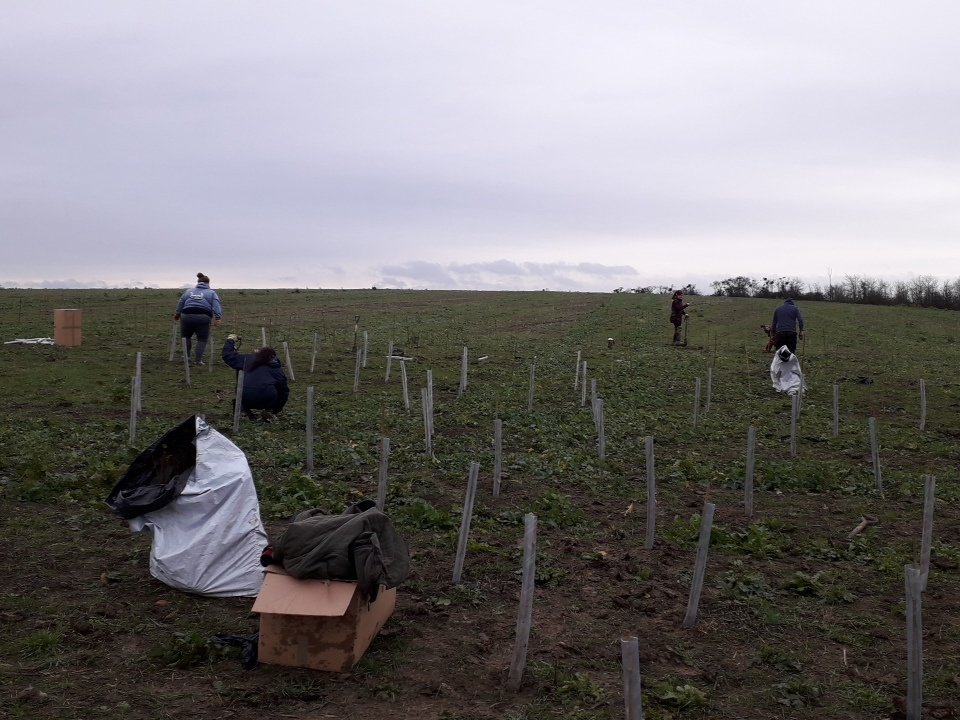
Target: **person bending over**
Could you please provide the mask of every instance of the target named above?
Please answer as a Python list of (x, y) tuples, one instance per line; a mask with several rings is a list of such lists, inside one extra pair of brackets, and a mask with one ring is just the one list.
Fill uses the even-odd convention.
[(267, 421), (273, 415), (278, 414), (282, 411), (289, 397), (289, 388), (287, 379), (275, 350), (270, 347), (263, 347), (253, 353), (243, 354), (237, 351), (238, 336), (230, 334), (224, 344), (221, 355), (224, 362), (236, 370), (244, 372), (241, 409), (250, 419), (257, 419), (252, 410), (263, 410), (262, 420)]
[(209, 337), (211, 325), (220, 326), (222, 317), (222, 309), (220, 300), (216, 292), (209, 287), (210, 278), (202, 273), (197, 273), (197, 285), (183, 293), (176, 307), (174, 319), (180, 322), (181, 336), (186, 339), (186, 353), (189, 360), (191, 353), (191, 342), (193, 334), (197, 336), (195, 361), (196, 365), (203, 365), (203, 357)]

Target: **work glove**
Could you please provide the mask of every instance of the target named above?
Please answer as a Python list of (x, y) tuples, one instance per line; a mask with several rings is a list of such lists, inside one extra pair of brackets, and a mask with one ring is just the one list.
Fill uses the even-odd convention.
[(233, 334), (229, 334), (226, 339), (231, 341), (238, 342), (240, 339), (239, 335)]
[(175, 314), (174, 316), (174, 320), (177, 321), (180, 319), (180, 314)]
[(219, 319), (215, 319), (213, 324), (217, 327), (220, 327), (221, 323), (221, 320)]

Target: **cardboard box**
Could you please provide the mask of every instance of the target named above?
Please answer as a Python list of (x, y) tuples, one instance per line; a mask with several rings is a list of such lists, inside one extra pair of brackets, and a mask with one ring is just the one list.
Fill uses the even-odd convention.
[(381, 589), (374, 603), (365, 603), (355, 582), (330, 581), (309, 579), (299, 580), (289, 575), (279, 566), (268, 566), (263, 585), (252, 609), (260, 615), (258, 660), (265, 663), (340, 672), (349, 670), (357, 663), (394, 610), (396, 599), (396, 589)]
[(82, 338), (81, 336), (82, 314), (81, 309), (54, 309), (54, 341), (56, 345), (72, 347), (80, 346)]

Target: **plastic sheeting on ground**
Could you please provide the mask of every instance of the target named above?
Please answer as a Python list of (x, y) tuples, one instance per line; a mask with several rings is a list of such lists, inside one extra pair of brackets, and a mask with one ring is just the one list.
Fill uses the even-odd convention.
[[(785, 345), (775, 352), (770, 369), (771, 383), (778, 392), (783, 392), (790, 396), (796, 394), (801, 390), (806, 393), (807, 386), (803, 376), (799, 360), (795, 354), (791, 353)], [(787, 355), (789, 359), (783, 360), (782, 355)]]
[[(187, 439), (181, 432), (172, 442), (189, 442), (195, 445), (196, 464), (189, 470), (181, 490), (161, 506), (128, 519), (133, 532), (151, 531), (153, 538), (150, 559), (150, 573), (169, 586), (189, 592), (215, 597), (256, 596), (264, 578), (259, 560), (267, 539), (260, 517), (259, 505), (251, 472), (244, 453), (234, 444), (199, 417), (194, 417), (195, 434)], [(161, 447), (166, 453), (181, 456), (186, 453), (168, 444)], [(168, 474), (159, 471), (156, 476), (163, 478)]]
[(22, 338), (4, 342), (4, 344), (33, 344), (54, 345), (55, 343), (53, 338), (45, 337), (39, 338)]

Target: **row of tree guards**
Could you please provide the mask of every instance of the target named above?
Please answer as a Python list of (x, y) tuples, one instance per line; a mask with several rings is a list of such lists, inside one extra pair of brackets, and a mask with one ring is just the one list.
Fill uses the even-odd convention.
[[(930, 561), (935, 493), (935, 477), (926, 475), (919, 566), (906, 565), (908, 660), (908, 706), (918, 705), (922, 686), (922, 648), (921, 601), (919, 593), (925, 590)], [(523, 580), (513, 661), (511, 665), (510, 681), (517, 689), (521, 680), (532, 621), (533, 573), (535, 538), (525, 537)], [(691, 585), (682, 626), (687, 628), (695, 626), (705, 577), (715, 504), (706, 501), (701, 514), (700, 530)], [(469, 469), (453, 570), (452, 583), (459, 584), (462, 578), (478, 484), (480, 464), (472, 461)], [(629, 653), (636, 653), (636, 638), (622, 640), (624, 671), (624, 697), (627, 704), (627, 718), (643, 718), (640, 697), (639, 660)], [(648, 435), (645, 439), (647, 495), (647, 525), (644, 547), (649, 550), (655, 546), (657, 507), (654, 438)], [(377, 498), (377, 508), (384, 509), (387, 493), (390, 438), (381, 438)], [(745, 510), (748, 515), (753, 515), (752, 480), (756, 429), (751, 425), (748, 432), (748, 457), (745, 487)], [(493, 496), (499, 495), (502, 457), (502, 420), (496, 419), (494, 426), (494, 471)], [(430, 402), (424, 387), (425, 408)], [(527, 515), (534, 524), (536, 516)], [(911, 581), (915, 574), (920, 582)]]
[[(925, 590), (930, 564), (935, 496), (935, 477), (926, 475), (919, 565), (905, 565), (907, 618), (908, 668), (908, 707), (916, 707), (918, 714), (907, 716), (913, 720), (920, 720), (922, 681), (922, 647), (921, 592)], [(513, 659), (509, 678), (511, 687), (518, 688), (522, 677), (532, 620), (533, 584), (535, 557), (535, 532), (528, 527), (524, 539), (523, 583)], [(715, 503), (706, 502), (701, 513), (700, 529), (692, 580), (682, 627), (695, 627), (705, 576), (715, 508)], [(462, 578), (478, 484), (480, 464), (472, 461), (469, 469), (452, 577), (453, 584), (459, 584)], [(642, 718), (639, 665), (635, 637), (622, 641), (626, 718)], [(655, 544), (657, 507), (653, 437), (645, 437), (647, 477), (647, 520), (645, 548), (651, 550)], [(381, 443), (377, 507), (383, 510), (387, 493), (388, 474), (389, 438), (382, 438)], [(495, 421), (496, 448), (500, 447), (502, 436), (502, 420)], [(752, 495), (748, 491), (747, 513), (752, 515)], [(535, 516), (528, 513), (524, 524), (537, 522)], [(751, 425), (748, 443), (755, 441), (755, 429)], [(494, 479), (494, 496), (499, 492), (499, 483)], [(495, 465), (500, 462), (500, 452), (495, 452)], [(752, 481), (747, 485), (752, 492)]]
[[(905, 584), (907, 615), (908, 675), (907, 719), (920, 720), (922, 676), (922, 647), (921, 596), (928, 578), (935, 498), (935, 477), (926, 475), (920, 557), (918, 565), (905, 565)], [(514, 652), (507, 685), (517, 690), (522, 680), (532, 620), (533, 580), (535, 572), (536, 516), (531, 513), (525, 516), (523, 578)], [(705, 575), (715, 504), (706, 502), (701, 513), (700, 533), (683, 627), (695, 626)], [(637, 638), (621, 639), (624, 686), (625, 716), (629, 720), (643, 719)], [(453, 584), (461, 583), (481, 465), (473, 461), (469, 469), (452, 578)], [(654, 437), (645, 437), (646, 472), (646, 531), (644, 546), (648, 551), (655, 546), (657, 506)], [(421, 389), (425, 453), (433, 455), (434, 417), (433, 371), (426, 370), (426, 386)], [(746, 516), (753, 516), (753, 478), (755, 467), (756, 427), (748, 426), (743, 505)], [(597, 379), (590, 378), (589, 400), (596, 433), (598, 457), (604, 460), (606, 452), (603, 400), (597, 393)], [(131, 380), (130, 443), (135, 441), (137, 415), (142, 411), (141, 353), (137, 353), (135, 374)], [(381, 438), (376, 506), (384, 510), (388, 486), (390, 438)], [(712, 368), (707, 368), (705, 397), (701, 403), (701, 377), (695, 377), (693, 419), (694, 427), (710, 409), (713, 384)], [(503, 421), (497, 417), (494, 422), (493, 497), (500, 495), (502, 475)], [(389, 342), (384, 382), (390, 381), (393, 360), (400, 363), (404, 410), (410, 410), (406, 363), (415, 358), (394, 354), (394, 344)], [(314, 472), (313, 432), (314, 386), (307, 387), (306, 438), (307, 473)], [(868, 417), (872, 469), (878, 493), (883, 494), (876, 417)], [(577, 351), (573, 392), (580, 391), (580, 406), (588, 405), (588, 364)], [(801, 393), (791, 396), (790, 423), (790, 456), (796, 458), (798, 422), (802, 405)], [(364, 330), (362, 345), (357, 341), (354, 392), (359, 390), (360, 369), (367, 367), (369, 336)], [(468, 347), (462, 349), (458, 398), (468, 389)], [(233, 424), (238, 432), (244, 372), (238, 372)], [(833, 437), (839, 436), (839, 385), (833, 384)], [(530, 364), (527, 410), (532, 413), (535, 399), (536, 365)], [(920, 380), (920, 430), (926, 429), (926, 395), (924, 379)], [(190, 385), (190, 367), (185, 338), (182, 342), (185, 382)], [(287, 342), (282, 343), (289, 379), (295, 380)], [(318, 339), (315, 333), (309, 372), (315, 371)], [(171, 339), (170, 361), (174, 360), (177, 324)], [(210, 336), (211, 359), (208, 371), (212, 371), (214, 341)], [(261, 327), (261, 342), (266, 345), (266, 329)]]

